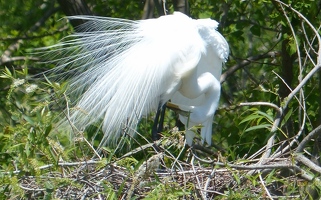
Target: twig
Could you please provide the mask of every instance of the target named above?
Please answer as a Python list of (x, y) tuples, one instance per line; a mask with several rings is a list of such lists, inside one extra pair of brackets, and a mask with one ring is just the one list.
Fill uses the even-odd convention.
[(239, 106), (267, 106), (272, 108), (278, 112), (279, 113), (281, 113), (282, 112), (280, 108), (276, 105), (272, 103), (266, 102), (246, 102), (244, 103), (240, 103)]
[(214, 166), (213, 168), (210, 175), (208, 176), (206, 181), (204, 187), (203, 191), (206, 191), (207, 193), (207, 189), (210, 183), (210, 182), (213, 178), (216, 171), (216, 169)]
[[(35, 168), (35, 170), (42, 170), (50, 168), (56, 166), (65, 167), (70, 166), (68, 167), (73, 166), (84, 165), (84, 164), (88, 165), (95, 164), (103, 162), (99, 160), (98, 161), (94, 160), (88, 160), (90, 161), (74, 162), (69, 162), (71, 163), (66, 162), (54, 164), (50, 164), (38, 167), (39, 168)], [(8, 175), (12, 173), (15, 174), (17, 174), (21, 172), (21, 170), (13, 170), (15, 171), (5, 172), (0, 172), (0, 174), (6, 174)]]
[(221, 75), (220, 82), (223, 83), (225, 82), (228, 77), (236, 71), (248, 65), (257, 60), (263, 59), (266, 58), (273, 58), (280, 55), (280, 53), (276, 51), (271, 51), (273, 52), (269, 52), (262, 54), (260, 54), (256, 56), (252, 56), (247, 58), (241, 62), (231, 67)]
[(19, 185), (19, 187), (25, 190), (32, 191), (45, 191), (45, 189), (41, 189), (31, 188), (25, 187), (21, 185)]
[(273, 198), (270, 193), (268, 189), (266, 187), (263, 179), (261, 174), (260, 173), (259, 178), (261, 183), (268, 197), (272, 200), (273, 200)]
[[(192, 156), (191, 161), (191, 165), (194, 172), (195, 175), (196, 173), (196, 172), (194, 164), (194, 158), (196, 157)], [(208, 199), (206, 197), (206, 192), (200, 191), (202, 199), (204, 200)], [(199, 178), (198, 177), (197, 175), (196, 177), (197, 183), (198, 185), (197, 186), (198, 188), (202, 188), (200, 182)]]
[(213, 193), (228, 197), (228, 195), (220, 192), (209, 190), (207, 190), (200, 188), (195, 187), (198, 189), (205, 192), (209, 193)]
[[(82, 138), (85, 142), (99, 159), (101, 160), (102, 159), (101, 157), (96, 150), (84, 136), (82, 131), (78, 130), (76, 126), (74, 125), (70, 119), (70, 110), (69, 106), (68, 99), (65, 92), (63, 93), (66, 103), (66, 109), (67, 113), (63, 112), (69, 123), (72, 128), (72, 130), (78, 134), (82, 135), (81, 136), (81, 140)], [(58, 106), (58, 103), (57, 104)]]
[(299, 144), (295, 152), (298, 153), (303, 152), (303, 150), (307, 143), (316, 136), (316, 135), (321, 134), (321, 125), (320, 125), (312, 131), (306, 136), (304, 138)]
[(298, 11), (289, 5), (279, 0), (275, 0), (273, 1), (277, 2), (290, 9), (294, 12), (302, 19), (306, 22), (315, 34), (316, 38), (317, 36), (319, 47), (317, 55), (318, 55), (318, 59), (316, 60), (318, 60), (317, 65), (320, 65), (321, 63), (321, 36), (319, 34), (318, 30), (316, 29), (315, 28), (310, 22), (307, 18)]
[[(318, 32), (308, 20), (300, 13), (294, 9), (290, 6), (278, 0), (274, 0), (277, 2), (282, 6), (282, 5), (287, 7), (293, 11), (301, 18), (307, 23), (314, 32), (316, 37), (317, 37), (319, 43), (318, 58), (317, 64), (303, 79), (299, 78), (300, 79), (300, 83), (291, 91), (282, 103), (282, 105), (280, 109), (281, 112), (278, 113), (274, 121), (272, 126), (271, 131), (273, 134), (269, 139), (266, 146), (266, 150), (264, 154), (262, 156), (260, 163), (266, 158), (270, 156), (272, 147), (273, 147), (275, 135), (276, 134), (275, 132), (278, 128), (281, 122), (282, 116), (284, 112), (284, 111), (288, 106), (290, 102), (297, 93), (301, 91), (303, 86), (306, 85), (307, 81), (311, 79), (312, 76), (316, 73), (317, 73), (321, 66), (320, 62), (321, 50), (321, 39)], [(305, 111), (305, 106), (302, 106), (300, 100), (298, 100), (300, 104), (304, 109)], [(295, 47), (299, 48), (297, 42)], [(300, 130), (298, 134), (299, 134), (303, 133)], [(302, 128), (303, 124), (302, 123), (301, 129), (303, 130)], [(293, 32), (294, 33), (293, 29), (291, 29)], [(284, 9), (283, 6), (282, 9)]]

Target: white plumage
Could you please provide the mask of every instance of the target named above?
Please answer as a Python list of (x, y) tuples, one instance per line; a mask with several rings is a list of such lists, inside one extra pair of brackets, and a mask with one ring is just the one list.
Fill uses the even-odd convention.
[[(56, 49), (51, 51), (51, 55), (58, 54), (63, 58), (52, 58), (53, 63), (58, 61), (59, 65), (52, 72), (58, 77), (69, 74), (70, 78), (70, 95), (77, 95), (76, 105), (70, 115), (71, 122), (80, 130), (101, 119), (103, 120), (102, 127), (104, 135), (101, 145), (116, 141), (126, 130), (128, 134), (133, 134), (140, 119), (158, 108), (159, 103), (163, 104), (171, 99), (172, 103), (177, 104), (182, 110), (191, 111), (189, 118), (180, 115), (181, 121), (189, 128), (200, 123), (204, 126), (201, 131), (202, 139), (211, 145), (212, 125), (213, 116), (218, 105), (220, 93), (220, 78), (222, 66), (228, 56), (229, 51), (227, 42), (220, 33), (216, 31), (218, 23), (210, 19), (204, 19), (194, 20), (179, 12), (154, 19), (135, 21), (121, 19), (85, 16), (75, 16), (70, 19), (83, 19), (88, 21), (81, 27), (81, 31), (70, 36), (63, 42), (54, 46)], [(191, 130), (186, 133), (187, 144), (191, 145), (194, 134)]]

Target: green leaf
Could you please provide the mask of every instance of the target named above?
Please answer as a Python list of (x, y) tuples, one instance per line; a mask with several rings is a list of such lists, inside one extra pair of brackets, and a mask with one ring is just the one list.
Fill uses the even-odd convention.
[(10, 70), (6, 67), (5, 68), (3, 71), (2, 75), (0, 75), (0, 78), (11, 79), (13, 79), (13, 76)]
[(28, 158), (30, 155), (30, 146), (29, 142), (25, 144), (25, 153)]
[(253, 126), (245, 130), (244, 132), (247, 132), (260, 129), (271, 128), (271, 124), (262, 124), (254, 126)]
[(269, 122), (273, 122), (273, 117), (264, 112), (260, 111), (257, 111), (257, 115), (258, 114), (262, 116), (265, 116), (263, 117), (269, 121)]
[(284, 118), (282, 122), (282, 125), (284, 125), (289, 119), (292, 115), (293, 113), (293, 108), (290, 108)]
[(53, 192), (54, 188), (54, 187), (51, 182), (47, 181), (45, 183), (45, 187), (47, 192)]
[(245, 41), (244, 36), (243, 37), (244, 32), (240, 30), (238, 30), (236, 31), (231, 33), (231, 36), (234, 38), (236, 38), (240, 41), (244, 42)]
[(250, 30), (252, 34), (257, 36), (261, 36), (261, 30), (260, 26), (256, 25), (253, 25), (250, 29)]
[(262, 116), (256, 114), (252, 114), (248, 116), (243, 119), (239, 124), (241, 124), (245, 122), (251, 121), (255, 119), (262, 118)]
[(50, 124), (50, 125), (46, 127), (44, 135), (44, 138), (46, 138), (49, 134), (52, 129), (52, 124)]
[(34, 125), (34, 121), (33, 120), (30, 116), (24, 115), (23, 116), (23, 117), (26, 121), (32, 125)]

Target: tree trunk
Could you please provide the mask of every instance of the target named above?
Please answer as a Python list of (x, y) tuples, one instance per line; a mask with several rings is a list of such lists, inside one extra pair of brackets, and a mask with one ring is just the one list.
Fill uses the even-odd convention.
[(154, 17), (154, 12), (155, 4), (154, 0), (146, 0), (144, 7), (144, 11), (143, 14), (142, 19), (149, 19)]
[(177, 11), (181, 12), (189, 16), (190, 14), (189, 9), (188, 0), (173, 0), (173, 2), (174, 10)]
[[(291, 55), (290, 54), (287, 48), (289, 45), (290, 40), (286, 39), (282, 41), (281, 54), (282, 59), (281, 72), (281, 76), (283, 80), (280, 80), (280, 87), (279, 91), (280, 101), (281, 102), (289, 95), (291, 91), (291, 87), (293, 80), (294, 74), (293, 67), (293, 63), (295, 59), (295, 54)], [(294, 126), (293, 122), (291, 118), (289, 118), (289, 119), (286, 123), (282, 129), (286, 133), (288, 138), (289, 138), (295, 135), (293, 131), (294, 131)], [(284, 112), (283, 117), (287, 114), (288, 110), (289, 109), (285, 109)], [(281, 135), (280, 134), (281, 140), (286, 139)]]

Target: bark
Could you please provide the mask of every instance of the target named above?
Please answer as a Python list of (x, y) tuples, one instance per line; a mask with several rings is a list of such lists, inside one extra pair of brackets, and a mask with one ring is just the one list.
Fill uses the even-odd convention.
[(156, 8), (159, 15), (160, 16), (167, 14), (165, 12), (165, 10), (167, 10), (166, 6), (166, 2), (165, 5), (165, 9), (164, 6), (163, 0), (154, 0), (154, 3)]
[[(280, 101), (282, 102), (291, 92), (291, 86), (293, 81), (294, 73), (293, 69), (293, 65), (295, 58), (295, 54), (291, 55), (289, 53), (287, 49), (287, 46), (288, 48), (290, 40), (286, 39), (282, 42), (281, 53), (282, 60), (281, 71), (281, 76), (283, 80), (280, 81), (280, 87), (279, 91)], [(292, 119), (290, 118), (286, 123), (282, 129), (286, 133), (289, 138), (295, 135), (294, 130), (294, 125)], [(284, 110), (283, 118), (286, 115), (288, 111), (288, 108)], [(282, 140), (287, 138), (284, 138), (282, 134), (280, 137)]]
[[(319, 155), (321, 151), (321, 134), (317, 134), (317, 135), (314, 139), (313, 149), (312, 153), (311, 158), (312, 161), (319, 166), (321, 165), (321, 157)], [(319, 109), (318, 110), (318, 118), (316, 124), (315, 122), (316, 126), (321, 124), (321, 98), (318, 98)], [(319, 93), (321, 94), (321, 71), (319, 71), (318, 74), (319, 83), (318, 86)]]
[(143, 14), (142, 19), (149, 19), (154, 17), (154, 12), (155, 4), (154, 0), (146, 0), (144, 7), (144, 11)]
[(174, 10), (177, 11), (184, 13), (189, 16), (190, 14), (188, 2), (188, 0), (173, 0), (173, 2)]
[[(144, 12), (142, 18), (143, 19), (149, 19), (154, 17), (154, 10), (155, 6), (159, 15), (160, 16), (167, 14), (169, 13), (165, 13), (165, 10), (167, 11), (166, 2), (166, 0), (151, 0), (147, 0), (145, 1)], [(173, 6), (175, 11), (178, 11), (183, 13), (189, 16), (190, 14), (189, 9), (188, 0), (173, 0)], [(164, 4), (165, 5), (165, 8), (164, 8)], [(164, 1), (165, 1), (165, 4), (164, 3)]]
[(293, 59), (287, 50), (287, 48), (289, 45), (289, 41), (290, 40), (286, 39), (282, 42), (282, 49), (281, 54), (282, 58), (281, 75), (285, 83), (282, 82), (280, 85), (279, 94), (281, 98), (282, 99), (283, 99), (288, 96), (288, 95), (291, 91), (290, 90), (288, 87), (292, 87), (291, 86), (293, 79)]

